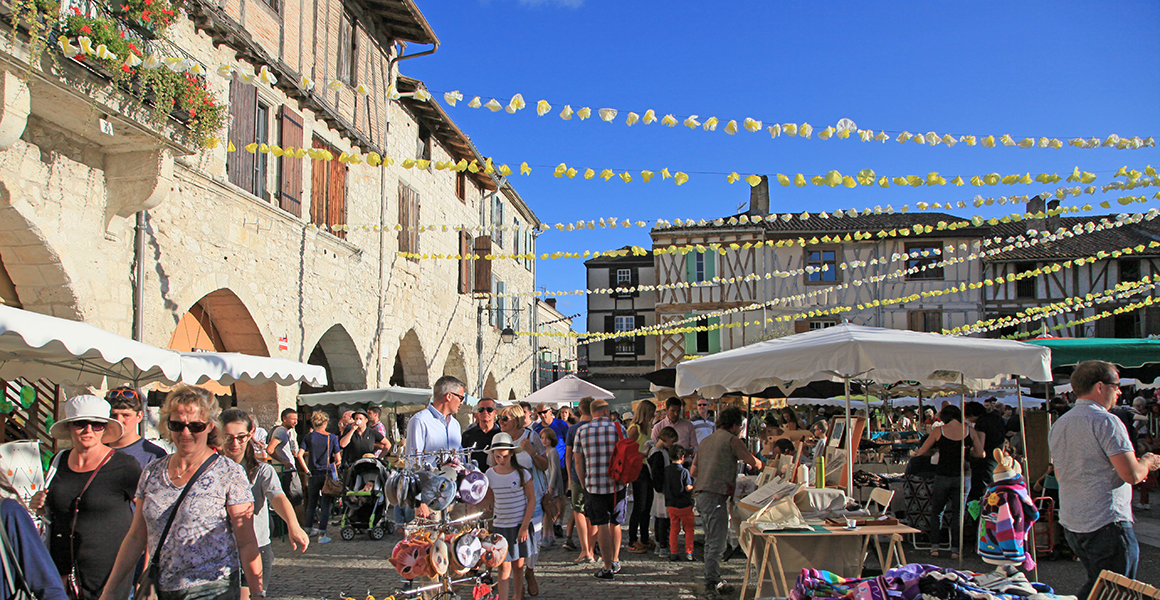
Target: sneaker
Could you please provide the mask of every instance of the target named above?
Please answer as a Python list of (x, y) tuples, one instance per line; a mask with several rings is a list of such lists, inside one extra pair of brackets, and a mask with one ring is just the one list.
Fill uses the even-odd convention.
[(656, 549), (656, 553), (659, 558), (665, 558), (670, 556), (670, 552), (668, 547), (659, 547)]
[(333, 540), (329, 537), (323, 534), (318, 539), (318, 543), (321, 544), (326, 544), (332, 542)]
[(669, 555), (668, 560), (671, 562), (678, 562), (681, 558), (679, 554), (674, 553)]
[(1133, 507), (1140, 510), (1146, 510), (1144, 511), (1150, 510), (1150, 503), (1133, 502)]
[(735, 592), (735, 587), (732, 585), (723, 581), (719, 581), (712, 587), (717, 593), (722, 594), (729, 594)]
[(612, 564), (612, 573), (615, 574), (619, 573), (622, 569), (620, 561), (614, 561)]
[(614, 571), (608, 570), (603, 568), (594, 574), (595, 578), (605, 580), (614, 580)]
[(568, 538), (563, 544), (562, 547), (563, 549), (573, 551), (578, 550), (578, 546), (576, 546), (572, 539)]
[(545, 541), (541, 542), (540, 547), (542, 550), (551, 548), (555, 543), (555, 539)]
[(553, 530), (557, 538), (558, 537), (564, 537), (564, 532), (563, 527), (559, 524), (555, 524)]
[(315, 527), (313, 527), (309, 529), (308, 536), (313, 537), (317, 537), (321, 532), (321, 530)]
[(693, 553), (685, 553), (684, 556), (684, 560), (687, 562), (694, 562), (694, 557)]

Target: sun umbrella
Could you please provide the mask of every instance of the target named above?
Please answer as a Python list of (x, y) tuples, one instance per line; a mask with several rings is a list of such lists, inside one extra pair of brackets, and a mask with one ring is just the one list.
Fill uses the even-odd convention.
[(555, 406), (568, 405), (577, 402), (586, 396), (595, 399), (611, 400), (615, 397), (613, 393), (605, 389), (581, 379), (574, 375), (568, 375), (522, 399), (533, 405), (548, 404)]

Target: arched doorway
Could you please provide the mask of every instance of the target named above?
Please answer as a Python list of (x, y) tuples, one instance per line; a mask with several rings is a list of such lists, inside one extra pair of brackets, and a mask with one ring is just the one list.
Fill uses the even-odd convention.
[(514, 390), (515, 389), (513, 389), (509, 391), (509, 398), (508, 396), (509, 401), (514, 401), (518, 399)]
[(356, 347), (350, 335), (342, 325), (336, 323), (324, 333), (314, 347), (306, 363), (324, 367), (327, 374), (328, 384), (321, 388), (315, 388), (306, 383), (300, 385), (300, 394), (361, 389), (366, 389), (366, 375)]
[(413, 328), (403, 336), (395, 359), (393, 371), (388, 383), (393, 386), (420, 388), (430, 387), (427, 362), (417, 334)]
[(495, 399), (499, 399), (498, 386), (493, 374), (488, 373), (483, 390), (483, 397)]
[[(17, 305), (27, 310), (77, 321), (84, 321), (72, 284), (72, 280), (66, 272), (59, 256), (41, 230), (21, 213), (21, 209), (29, 211), (33, 210), (7, 178), (0, 180), (0, 231), (6, 232), (0, 238), (0, 264), (5, 274), (1, 278), (8, 280), (0, 286), (11, 289), (1, 291), (6, 305)], [(18, 298), (18, 304), (10, 304)]]
[(443, 368), (443, 376), (454, 376), (461, 381), (467, 382), (468, 380), (465, 356), (458, 344), (452, 344)]
[[(171, 337), (168, 348), (181, 351), (214, 351), (231, 352), (268, 357), (269, 353), (264, 338), (250, 312), (236, 294), (227, 288), (223, 288), (206, 295), (199, 300), (181, 317)], [(224, 406), (235, 405), (240, 408), (257, 412), (267, 409), (267, 404), (276, 408), (276, 386), (273, 382), (257, 385), (238, 383), (231, 386), (222, 386), (212, 382), (203, 385), (216, 394)]]

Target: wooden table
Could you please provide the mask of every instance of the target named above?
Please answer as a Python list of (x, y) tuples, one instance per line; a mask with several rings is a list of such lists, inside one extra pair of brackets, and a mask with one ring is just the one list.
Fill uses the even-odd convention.
[[(786, 577), (778, 542), (796, 538), (815, 537), (837, 541), (850, 537), (863, 539), (858, 557), (856, 572), (847, 572), (843, 565), (814, 564), (810, 567), (831, 571), (842, 577), (860, 578), (865, 557), (872, 539), (883, 571), (890, 569), (896, 557), (899, 564), (905, 564), (906, 560), (902, 545), (903, 535), (920, 532), (907, 525), (867, 526), (854, 530), (847, 530), (841, 527), (829, 526), (816, 526), (810, 531), (784, 531), (762, 532), (750, 524), (744, 524), (742, 528), (745, 535), (750, 535), (753, 542), (762, 541), (764, 547), (761, 551), (761, 558), (755, 584), (755, 600), (759, 595), (767, 572), (774, 589), (774, 596), (789, 597), (790, 589)], [(749, 559), (746, 566), (743, 587), (740, 598), (744, 600), (751, 578), (751, 573), (757, 554), (757, 544), (751, 542)], [(890, 543), (884, 556), (878, 537), (889, 534)], [(781, 591), (777, 585), (777, 578), (781, 580)], [(769, 561), (772, 549), (773, 561)]]

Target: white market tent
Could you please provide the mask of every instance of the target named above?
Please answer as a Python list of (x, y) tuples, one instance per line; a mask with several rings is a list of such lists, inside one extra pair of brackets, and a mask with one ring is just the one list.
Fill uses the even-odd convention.
[(353, 406), (360, 405), (393, 406), (424, 406), (430, 402), (432, 395), (431, 388), (413, 388), (392, 386), (384, 388), (304, 394), (298, 396), (298, 404), (304, 406), (341, 405)]
[[(565, 405), (569, 406), (585, 397), (591, 397), (595, 399), (611, 400), (615, 397), (613, 393), (603, 388), (583, 380), (576, 376), (569, 374), (522, 399), (533, 405), (549, 404), (554, 408)], [(510, 401), (500, 404), (510, 404)]]
[(274, 357), (265, 357), (234, 353), (204, 352), (181, 352), (180, 356), (182, 381), (188, 384), (197, 384), (214, 381), (227, 386), (238, 382), (257, 385), (271, 381), (279, 385), (290, 385), (300, 382), (305, 382), (313, 386), (325, 386), (327, 382), (325, 367)]
[[(923, 386), (953, 385), (973, 389), (988, 389), (997, 384), (1000, 376), (1015, 375), (1039, 381), (1051, 381), (1051, 355), (1041, 347), (1014, 341), (963, 337), (861, 326), (845, 323), (832, 327), (761, 342), (678, 364), (676, 368), (676, 393), (683, 396), (696, 392), (711, 396), (733, 391), (755, 393), (774, 385), (788, 391), (812, 381), (845, 382), (848, 401), (850, 380), (888, 385), (901, 381), (913, 382)], [(847, 494), (852, 492), (853, 441), (847, 438)], [(847, 401), (845, 433), (848, 437), (852, 432), (849, 422), (850, 406)]]

